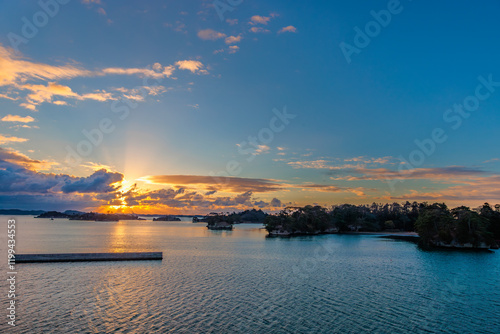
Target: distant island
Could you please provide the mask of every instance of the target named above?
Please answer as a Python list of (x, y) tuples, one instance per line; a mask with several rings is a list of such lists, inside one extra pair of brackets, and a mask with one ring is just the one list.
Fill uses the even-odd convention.
[(362, 205), (357, 206), (348, 204), (334, 206), (329, 210), (320, 206), (288, 207), (276, 214), (267, 216), (265, 220), (265, 227), (270, 236), (281, 236), (312, 235), (330, 233), (369, 232), (417, 232), (420, 238), (419, 242), (422, 247), (438, 247), (454, 249), (498, 249), (500, 241), (500, 205), (495, 205), (495, 211), (487, 202), (481, 207), (473, 210), (464, 206), (458, 207), (451, 210), (443, 203), (428, 204), (428, 203), (407, 202), (403, 203)]
[(217, 213), (213, 212), (201, 218), (193, 217), (193, 223), (202, 222), (207, 222), (207, 228), (213, 230), (232, 230), (234, 224), (249, 223), (254, 223), (263, 224), (268, 214), (259, 209), (252, 209), (250, 210), (246, 210), (242, 212), (236, 213), (237, 212), (229, 213)]
[(34, 218), (51, 218), (49, 219), (65, 218), (70, 220), (93, 221), (108, 221), (131, 220), (144, 220), (143, 218), (139, 218), (138, 215), (132, 214), (105, 214), (93, 212), (85, 213), (78, 212), (76, 211), (63, 213), (55, 211), (50, 211), (40, 214)]
[(181, 219), (175, 216), (170, 215), (166, 215), (157, 218), (153, 218), (153, 221), (181, 221)]
[(213, 212), (200, 218), (197, 216), (193, 216), (193, 223), (202, 222), (207, 222), (219, 219), (223, 220), (231, 224), (251, 223), (262, 224), (265, 222), (265, 218), (269, 215), (268, 214), (259, 209), (252, 209), (250, 210), (246, 210), (238, 213), (234, 212), (230, 213), (219, 213)]
[(0, 215), (10, 215), (15, 216), (26, 215), (30, 215), (34, 216), (39, 215), (47, 211), (39, 210), (29, 210), (9, 209), (0, 209)]

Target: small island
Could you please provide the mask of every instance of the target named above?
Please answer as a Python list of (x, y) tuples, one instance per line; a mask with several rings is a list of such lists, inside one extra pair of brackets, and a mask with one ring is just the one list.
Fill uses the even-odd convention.
[(211, 230), (232, 230), (233, 228), (233, 224), (227, 215), (216, 213), (211, 213), (204, 217), (207, 223), (207, 228)]
[(181, 221), (181, 219), (175, 216), (170, 215), (166, 215), (157, 218), (153, 218), (153, 221)]

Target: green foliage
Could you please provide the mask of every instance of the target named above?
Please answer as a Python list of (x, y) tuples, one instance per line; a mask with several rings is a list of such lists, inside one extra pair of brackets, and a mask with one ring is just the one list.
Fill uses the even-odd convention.
[(455, 243), (461, 245), (470, 244), (474, 247), (478, 247), (483, 243), (491, 247), (495, 244), (492, 235), (488, 230), (490, 223), (486, 213), (481, 215), (477, 212), (470, 210), (470, 208), (463, 206), (449, 210), (444, 203), (442, 204), (435, 203), (427, 206), (422, 209), (418, 218), (415, 224), (416, 231), (421, 236), (421, 242), (425, 245), (435, 245), (441, 243), (451, 245)]

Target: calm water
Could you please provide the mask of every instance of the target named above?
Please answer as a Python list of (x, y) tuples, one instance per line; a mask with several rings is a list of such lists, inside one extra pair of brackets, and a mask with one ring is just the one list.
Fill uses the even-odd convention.
[[(7, 327), (3, 310), (0, 332), (29, 333), (350, 333), (500, 333), (500, 253), (423, 252), (411, 243), (381, 239), (373, 236), (344, 236), (334, 235), (285, 239), (265, 239), (266, 232), (255, 225), (237, 225), (234, 231), (208, 231), (203, 224), (183, 222), (122, 221), (118, 222), (81, 222), (18, 217), (18, 253), (156, 251), (164, 251), (164, 261), (30, 264), (18, 265), (18, 324), (14, 331)], [(0, 216), (2, 229), (0, 240), (1, 254), (6, 254), (6, 216)], [(1, 294), (2, 310), (6, 307), (7, 286), (2, 279)]]

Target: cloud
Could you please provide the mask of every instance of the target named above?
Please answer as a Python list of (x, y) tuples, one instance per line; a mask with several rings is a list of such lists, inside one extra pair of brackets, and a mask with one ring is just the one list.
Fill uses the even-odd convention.
[(250, 22), (249, 23), (254, 25), (256, 24), (260, 24), (267, 25), (271, 18), (272, 17), (258, 16), (260, 15), (255, 15), (250, 18)]
[(231, 54), (235, 53), (239, 50), (239, 46), (233, 45), (232, 44), (229, 48), (229, 52), (227, 52)]
[[(224, 178), (200, 176), (171, 175), (150, 177), (151, 179), (167, 184), (174, 184), (176, 189), (171, 188), (155, 190), (146, 190), (138, 189), (136, 185), (124, 190), (122, 186), (124, 179), (123, 174), (102, 169), (98, 169), (88, 176), (84, 177), (77, 177), (65, 174), (43, 173), (35, 170), (46, 162), (32, 159), (14, 150), (0, 148), (0, 208), (15, 207), (25, 209), (63, 210), (70, 209), (100, 210), (104, 212), (110, 210), (116, 210), (116, 206), (128, 205), (130, 210), (159, 213), (170, 212), (206, 213), (214, 211), (243, 210), (255, 207), (266, 208), (270, 210), (279, 209), (282, 204), (280, 200), (274, 197), (269, 203), (254, 197), (253, 192), (268, 192), (281, 187), (278, 183), (272, 180), (236, 178)], [(231, 196), (214, 196), (219, 189), (239, 191)], [(201, 186), (209, 190), (204, 194), (189, 189), (191, 185)], [(85, 166), (94, 170), (104, 165), (89, 163)]]
[(60, 193), (107, 193), (116, 191), (117, 187), (112, 184), (123, 180), (123, 175), (119, 173), (115, 173), (104, 170), (97, 171), (90, 176), (85, 178), (79, 178), (64, 174), (41, 173), (23, 166), (34, 167), (42, 162), (30, 159), (12, 150), (2, 150), (0, 153), (0, 192), (6, 192), (12, 194), (33, 194)]
[(270, 203), (253, 198), (253, 193), (248, 191), (232, 196), (212, 196), (214, 192), (208, 192), (204, 195), (194, 191), (190, 191), (183, 188), (176, 189), (164, 189), (142, 192), (137, 189), (133, 189), (125, 194), (122, 198), (127, 205), (159, 212), (188, 212), (205, 213), (217, 211), (233, 211), (249, 209), (254, 207), (267, 208), (271, 210), (279, 208), (281, 203), (280, 199), (274, 198)]
[[(54, 82), (50, 82), (46, 85), (48, 86), (27, 84), (18, 86), (21, 90), (28, 90), (32, 92), (26, 96), (27, 102), (20, 105), (31, 110), (36, 111), (36, 106), (44, 102), (52, 103), (54, 95), (66, 98), (71, 98), (79, 100), (94, 100), (102, 102), (115, 99), (112, 94), (103, 90), (97, 90), (91, 93), (80, 95), (72, 91), (70, 87), (58, 84)], [(57, 101), (57, 105), (65, 105), (65, 101)]]
[(96, 74), (117, 75), (137, 75), (141, 77), (148, 77), (156, 79), (169, 78), (173, 73), (176, 67), (172, 65), (164, 66), (159, 63), (155, 63), (151, 68), (106, 68)]
[(255, 192), (271, 192), (281, 190), (283, 186), (274, 180), (264, 179), (258, 179), (235, 177), (213, 176), (183, 175), (157, 175), (153, 176), (147, 176), (140, 179), (146, 182), (156, 184), (166, 184), (178, 186), (193, 186), (200, 187), (206, 190), (213, 191), (218, 191), (238, 193), (250, 191)]
[(228, 44), (232, 44), (239, 43), (242, 39), (241, 33), (240, 35), (236, 36), (229, 36), (226, 38), (225, 39), (225, 43)]
[[(35, 164), (39, 162), (28, 158), (22, 159), (14, 153), (2, 151), (0, 155), (0, 207), (8, 208), (57, 210), (93, 208), (107, 204), (110, 200), (118, 196), (116, 189), (111, 183), (119, 178), (112, 173), (99, 171), (86, 178), (76, 178), (72, 176), (63, 174), (48, 174), (38, 172), (22, 167), (23, 160), (30, 164)], [(70, 188), (73, 183), (74, 189), (82, 192), (75, 191), (63, 192), (62, 188), (66, 186)]]
[[(19, 106), (33, 111), (37, 111), (37, 106), (43, 103), (53, 103), (59, 105), (67, 105), (67, 102), (59, 99), (54, 100), (54, 96), (79, 100), (91, 100), (103, 102), (116, 99), (112, 94), (103, 89), (83, 93), (75, 92), (70, 86), (59, 84), (58, 81), (86, 77), (97, 77), (113, 75), (135, 75), (143, 78), (147, 77), (158, 80), (171, 77), (176, 69), (187, 69), (193, 73), (202, 74), (208, 73), (201, 62), (190, 60), (181, 60), (172, 65), (163, 66), (159, 63), (154, 63), (151, 67), (141, 68), (130, 68), (110, 67), (94, 70), (88, 70), (73, 64), (55, 66), (36, 62), (28, 59), (10, 49), (0, 44), (0, 87), (6, 87), (6, 91), (0, 93), (0, 98), (12, 100), (21, 100)], [(26, 93), (24, 97), (18, 95), (22, 92)]]
[[(393, 180), (402, 180), (421, 179), (438, 181), (445, 180), (448, 182), (451, 180), (464, 180), (464, 178), (482, 176), (488, 174), (488, 173), (480, 169), (461, 166), (448, 166), (450, 167), (430, 168), (422, 168), (394, 170), (383, 168), (371, 168), (361, 167), (347, 168), (343, 170), (330, 170), (327, 174), (332, 176), (332, 179), (353, 181), (366, 180), (380, 180), (384, 181)], [(349, 174), (346, 176), (342, 176), (342, 174)]]
[(257, 33), (268, 33), (271, 31), (266, 29), (265, 29), (261, 27), (253, 27), (249, 29), (250, 32)]
[(226, 22), (231, 25), (234, 25), (238, 24), (238, 19), (226, 19)]
[(102, 169), (95, 172), (88, 177), (84, 177), (76, 179), (72, 178), (67, 181), (65, 185), (60, 188), (65, 193), (71, 193), (75, 192), (82, 193), (108, 193), (116, 191), (119, 188), (113, 183), (121, 182), (123, 179), (123, 174), (115, 172), (109, 172), (105, 169)]
[(179, 69), (184, 70), (188, 70), (192, 72), (193, 73), (209, 73), (205, 70), (201, 70), (204, 66), (200, 61), (192, 60), (181, 60), (183, 61), (178, 61), (175, 63), (178, 67)]
[(28, 139), (11, 136), (4, 135), (0, 134), (0, 144), (13, 143), (18, 142), (16, 143), (20, 143), (28, 141)]
[(72, 65), (54, 66), (29, 61), (14, 53), (13, 49), (7, 49), (0, 44), (0, 86), (13, 85), (17, 83), (35, 79), (44, 80), (53, 80), (68, 79), (78, 77), (90, 76), (93, 72)]
[(124, 98), (131, 100), (139, 101), (143, 101), (146, 96), (149, 95), (156, 96), (162, 94), (170, 90), (163, 86), (160, 85), (156, 86), (144, 86), (137, 88), (130, 89), (123, 87), (115, 88), (114, 90), (122, 93)]
[(197, 35), (200, 39), (205, 40), (215, 40), (223, 38), (227, 37), (226, 36), (226, 34), (218, 32), (212, 29), (204, 29), (206, 30), (202, 30), (198, 31)]
[(29, 110), (36, 111), (36, 105), (31, 104), (27, 103), (21, 103), (19, 106), (23, 107)]
[[(380, 158), (371, 158), (360, 156), (361, 157), (348, 158), (343, 160), (344, 164), (338, 164), (339, 159), (333, 159), (337, 161), (337, 162), (330, 160), (323, 159), (304, 161), (291, 161), (286, 163), (296, 169), (300, 168), (311, 169), (323, 169), (340, 170), (361, 168), (367, 165), (394, 165), (394, 158), (389, 156), (384, 157)], [(308, 156), (312, 154), (307, 154), (302, 156)], [(351, 163), (355, 162), (356, 164)]]
[(33, 169), (42, 167), (46, 165), (50, 166), (55, 163), (50, 163), (43, 161), (32, 159), (25, 155), (15, 150), (8, 148), (4, 148), (0, 147), (0, 162), (5, 161), (10, 163), (19, 165), (25, 168), (33, 170)]
[(332, 192), (336, 193), (343, 192), (350, 192), (354, 194), (359, 197), (366, 197), (365, 191), (367, 190), (376, 191), (376, 189), (366, 189), (362, 187), (346, 187), (334, 185), (316, 184), (302, 184), (295, 187), (305, 190), (310, 190), (322, 192)]
[(473, 180), (469, 180), (461, 184), (444, 189), (432, 190), (427, 189), (419, 190), (412, 189), (401, 195), (390, 195), (390, 194), (377, 198), (378, 199), (386, 201), (397, 201), (395, 200), (446, 202), (455, 205), (462, 205), (465, 203), (470, 203), (467, 205), (480, 205), (485, 202), (498, 203), (498, 199), (500, 198), (500, 175), (493, 175), (491, 176), (481, 177)]
[(34, 122), (35, 120), (33, 117), (29, 116), (21, 117), (23, 116), (16, 115), (12, 115), (11, 114), (4, 116), (1, 120), (1, 121), (6, 122), (12, 122), (27, 123)]
[(0, 98), (7, 99), (14, 101), (19, 99), (19, 97), (12, 97), (6, 94), (4, 94), (0, 93)]
[(297, 31), (297, 29), (293, 26), (290, 25), (290, 26), (285, 27), (281, 28), (278, 32), (278, 34), (281, 34), (287, 32), (296, 33)]
[(277, 208), (279, 208), (283, 207), (283, 206), (282, 202), (278, 199), (277, 198), (273, 198), (270, 203), (270, 206)]
[(327, 169), (331, 168), (328, 161), (326, 160), (318, 159), (320, 160), (308, 161), (294, 161), (286, 163), (296, 169), (300, 168), (311, 169)]
[(266, 145), (258, 145), (258, 147), (254, 152), (254, 154), (258, 155), (261, 154), (269, 153), (270, 149), (270, 147)]

